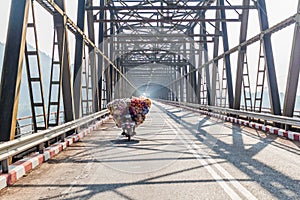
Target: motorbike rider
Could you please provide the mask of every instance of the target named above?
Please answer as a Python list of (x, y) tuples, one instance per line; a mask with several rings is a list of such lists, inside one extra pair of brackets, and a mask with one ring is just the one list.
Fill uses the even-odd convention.
[[(124, 112), (121, 119), (122, 123), (130, 123), (134, 122), (133, 130), (133, 134), (136, 134), (135, 129), (136, 122), (132, 119), (132, 112), (131, 114), (130, 109), (126, 109), (125, 114)], [(125, 128), (125, 126), (122, 126), (122, 131), (121, 135), (126, 135)]]

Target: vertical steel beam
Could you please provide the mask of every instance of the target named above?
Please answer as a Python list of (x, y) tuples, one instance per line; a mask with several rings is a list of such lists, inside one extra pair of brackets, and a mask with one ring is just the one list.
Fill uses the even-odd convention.
[[(64, 108), (64, 112), (65, 122), (71, 121), (74, 120), (74, 115), (73, 88), (71, 82), (70, 62), (69, 58), (69, 54), (68, 33), (66, 27), (66, 21), (65, 17), (60, 15), (61, 14), (54, 14), (54, 26), (57, 32), (57, 37), (59, 45), (59, 55), (61, 59), (62, 63), (62, 89)], [(65, 8), (65, 4), (64, 0), (55, 0), (55, 2), (64, 12)]]
[(300, 66), (300, 17), (300, 0), (298, 2), (298, 7), (297, 14), (298, 12), (297, 18), (298, 20), (295, 25), (294, 32), (292, 48), (290, 61), (286, 87), (284, 103), (283, 111), (283, 115), (285, 116), (292, 117), (294, 112), (298, 85)]
[[(185, 80), (184, 75), (184, 68), (183, 65), (180, 69), (181, 74), (180, 85), (180, 101), (183, 102), (184, 102), (184, 78)], [(180, 55), (178, 55), (178, 60), (180, 60)]]
[[(104, 60), (104, 70), (106, 82), (106, 101), (105, 105), (109, 102), (111, 101), (111, 90), (112, 86), (111, 85), (112, 81), (111, 76), (111, 66), (107, 60)], [(103, 50), (104, 54), (109, 56), (109, 45), (108, 40), (104, 40), (103, 43)], [(107, 31), (108, 29), (108, 25), (106, 22), (104, 25), (104, 38), (108, 38), (106, 37), (108, 33)], [(106, 12), (104, 16), (106, 19), (107, 17)]]
[[(92, 82), (92, 86), (93, 112), (96, 112), (100, 110), (99, 106), (99, 102), (98, 83), (98, 75), (97, 71), (98, 67), (96, 63), (96, 54), (95, 49), (91, 46), (89, 46), (89, 56), (91, 68)], [(91, 10), (87, 10), (87, 19), (88, 35), (90, 39), (94, 44), (95, 42), (94, 24), (94, 20), (93, 11)], [(92, 6), (93, 6), (93, 0), (87, 0), (87, 7)]]
[[(75, 50), (74, 72), (73, 79), (74, 99), (74, 103), (75, 119), (77, 119), (80, 117), (81, 103), (81, 90), (82, 90), (81, 86), (82, 70), (83, 56), (83, 52), (84, 44), (83, 37), (80, 33), (75, 35), (76, 39)], [(77, 19), (77, 26), (82, 30), (84, 30), (85, 10), (85, 0), (78, 0)], [(88, 86), (86, 89), (88, 90)]]
[[(176, 81), (174, 81), (174, 95), (175, 99), (173, 100), (178, 101), (178, 82)], [(174, 76), (174, 80), (177, 80), (178, 76), (178, 67), (176, 66), (174, 66), (174, 74), (173, 72)], [(173, 59), (175, 63), (176, 62), (175, 57), (174, 55)]]
[[(115, 63), (113, 47), (114, 47), (114, 36), (113, 38), (114, 32), (114, 25), (112, 21), (110, 24), (110, 35), (111, 37), (107, 40), (110, 42), (109, 45), (110, 53), (109, 51), (110, 60), (111, 60)], [(115, 83), (115, 72), (116, 72), (115, 68), (111, 65), (110, 66), (110, 76), (111, 81), (110, 92), (110, 99), (114, 99), (113, 98)], [(110, 15), (110, 19), (113, 19), (114, 17), (114, 16), (111, 10)]]
[[(122, 98), (124, 97), (124, 84), (123, 83), (124, 81), (122, 76), (120, 76), (119, 85), (119, 93), (120, 93), (119, 97)], [(121, 66), (121, 57), (119, 60), (120, 70), (123, 75), (124, 69), (125, 68)]]
[[(201, 94), (202, 82), (201, 84), (202, 76), (202, 69), (203, 68), (197, 70), (198, 81), (197, 83), (198, 87), (197, 94), (198, 102), (196, 103), (201, 104)], [(203, 49), (202, 45), (199, 45), (199, 62), (198, 66), (202, 66), (203, 64)]]
[[(119, 81), (118, 83), (119, 78), (119, 74), (115, 69), (114, 71), (114, 99), (119, 98), (119, 87), (118, 89), (119, 85), (118, 86)], [(120, 69), (119, 66), (119, 60), (118, 58), (114, 58), (115, 60), (115, 66), (119, 69)]]
[[(216, 102), (216, 81), (218, 69), (218, 60), (215, 60), (214, 63), (212, 70), (212, 88), (211, 97), (212, 105), (215, 106)], [(214, 36), (213, 40), (214, 42), (213, 56), (214, 58), (218, 56), (219, 48), (219, 36)], [(219, 18), (220, 20), (220, 10), (216, 10), (215, 19), (216, 17), (217, 21), (215, 23), (215, 35), (219, 35), (220, 33), (220, 21), (218, 21)], [(220, 3), (220, 1), (217, 1), (217, 7)]]
[[(241, 93), (243, 78), (244, 64), (244, 60), (247, 46), (245, 45), (239, 48), (238, 55), (237, 67), (236, 78), (235, 93), (234, 106), (233, 108), (238, 110), (240, 109)], [(248, 21), (249, 11), (248, 9), (243, 9), (242, 13), (240, 31), (240, 35), (239, 42), (240, 44), (246, 41), (248, 25)], [(243, 0), (243, 5), (245, 6), (249, 6), (250, 2), (250, 0)]]
[[(176, 81), (174, 81), (172, 85), (173, 85), (173, 90), (172, 88), (173, 92), (172, 90), (173, 96), (173, 101), (176, 101), (177, 96), (176, 92), (177, 88)], [(173, 66), (171, 67), (170, 67), (172, 71), (172, 81), (175, 80), (176, 80), (176, 74), (177, 70), (175, 65), (175, 67)]]
[[(192, 74), (193, 88), (193, 102), (196, 103), (197, 101), (197, 88), (198, 90), (197, 85), (197, 80), (196, 76), (197, 72), (195, 70)], [(193, 67), (193, 71), (195, 68), (196, 67)]]
[(20, 85), (22, 73), (22, 66), (25, 47), (26, 30), (27, 24), (30, 1), (28, 0), (21, 0), (17, 1), (12, 1), (9, 20), (3, 64), (0, 93), (0, 141), (6, 141), (13, 140), (15, 136), (16, 124), (16, 119), (18, 110), (18, 106), (20, 90)]
[(186, 64), (183, 68), (184, 70), (184, 74), (185, 78), (184, 76), (185, 90), (185, 101), (188, 102), (189, 102), (189, 96), (188, 85), (189, 87), (188, 80), (187, 71), (188, 67)]
[[(232, 78), (231, 69), (230, 56), (231, 55), (227, 54), (226, 53), (225, 57), (226, 77), (227, 81), (228, 98), (229, 104), (229, 108), (233, 108), (234, 97), (233, 96), (233, 91)], [(221, 19), (225, 21), (222, 21), (222, 25), (223, 41), (223, 46), (224, 52), (228, 51), (229, 49), (228, 35), (227, 31), (226, 16), (225, 9), (221, 9)], [(220, 6), (224, 6), (224, 0), (220, 0)]]
[[(188, 66), (186, 65), (182, 68), (184, 68), (184, 74), (185, 78), (184, 76), (185, 88), (185, 94), (186, 98), (185, 101), (188, 102), (189, 102), (189, 75), (187, 74), (188, 72)], [(186, 54), (187, 49), (187, 45), (188, 44), (184, 43), (183, 48), (183, 58), (184, 56), (183, 60), (186, 62), (188, 62), (187, 57), (187, 52)]]
[[(168, 86), (169, 92), (169, 100), (173, 101), (174, 97), (173, 99), (174, 95), (173, 96), (174, 88), (174, 83), (170, 83), (172, 84)], [(169, 74), (168, 78), (168, 82), (172, 82), (173, 78), (172, 69), (171, 67), (166, 69), (165, 68), (166, 72), (164, 72)]]
[[(98, 85), (99, 101), (100, 111), (102, 108), (102, 89), (103, 71), (103, 58), (99, 53), (98, 56)], [(99, 42), (98, 46), (99, 50), (103, 52), (103, 48), (104, 30), (104, 26), (103, 22), (100, 21), (104, 19), (104, 10), (101, 10), (99, 16), (99, 29), (98, 42)], [(104, 0), (100, 0), (100, 7), (103, 7), (104, 5)]]
[[(117, 81), (116, 79), (117, 83), (117, 86), (116, 91), (117, 89), (118, 98), (120, 98), (122, 94), (121, 93), (121, 80), (122, 78), (120, 73), (116, 73)], [(117, 66), (120, 71), (121, 72), (122, 72), (122, 68), (120, 64), (120, 60), (119, 56), (116, 60), (117, 62)], [(120, 46), (119, 44), (118, 46)]]
[[(196, 64), (196, 56), (195, 49), (197, 45), (198, 44), (194, 41), (194, 37), (192, 37), (190, 48), (190, 64), (191, 62), (190, 70), (191, 70), (194, 72), (190, 74), (191, 83), (192, 87), (191, 89), (192, 95), (192, 102), (194, 103), (196, 102), (197, 94), (196, 96), (197, 91), (196, 76), (196, 70), (195, 72)], [(190, 32), (193, 36), (194, 32), (194, 28), (191, 28), (190, 31)]]
[[(269, 87), (269, 92), (271, 107), (271, 113), (277, 115), (281, 115), (281, 109), (279, 95), (278, 90), (277, 79), (275, 69), (271, 39), (271, 33), (268, 33), (263, 35), (263, 43), (265, 58), (267, 71)], [(268, 19), (266, 7), (265, 0), (258, 0), (257, 2), (258, 12), (260, 24), (260, 28), (262, 32), (268, 29), (269, 29)]]
[(190, 63), (187, 67), (188, 69), (188, 73), (189, 73), (187, 77), (188, 79), (188, 83), (189, 85), (188, 90), (189, 98), (189, 102), (193, 102), (193, 89), (192, 74), (190, 72), (192, 69), (192, 67)]
[[(207, 105), (211, 105), (211, 89), (210, 78), (210, 74), (209, 65), (207, 65), (206, 64), (204, 72), (205, 70), (206, 83), (207, 95), (206, 93), (207, 101)], [(204, 44), (203, 42), (204, 58), (204, 62), (207, 63), (208, 61), (208, 46), (206, 40), (207, 42), (206, 31), (206, 23), (204, 22), (202, 22), (201, 27), (200, 34), (203, 34), (203, 38)], [(203, 18), (205, 18), (205, 14), (203, 14)]]

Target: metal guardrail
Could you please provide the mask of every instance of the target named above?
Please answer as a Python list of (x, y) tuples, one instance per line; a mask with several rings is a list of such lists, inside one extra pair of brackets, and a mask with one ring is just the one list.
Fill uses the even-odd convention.
[[(15, 139), (21, 137), (25, 136), (26, 135), (34, 133), (33, 123), (32, 116), (24, 116), (26, 117), (21, 117), (17, 118), (17, 122), (16, 129)], [(63, 123), (64, 123), (64, 111), (60, 111), (59, 120), (60, 124)], [(51, 112), (50, 114), (51, 116), (55, 115), (56, 117), (57, 113), (58, 112)], [(40, 120), (42, 121), (37, 121), (38, 124), (40, 124), (44, 123), (44, 120)], [(43, 116), (42, 114), (35, 116), (38, 118)], [(50, 121), (54, 120), (55, 119), (50, 119)], [(48, 116), (47, 114), (46, 116)]]
[(300, 127), (300, 119), (298, 118), (289, 117), (283, 116), (279, 116), (265, 113), (261, 113), (245, 111), (231, 109), (227, 108), (223, 108), (214, 106), (201, 105), (192, 103), (183, 102), (179, 102), (163, 100), (156, 100), (158, 101), (180, 105), (183, 105), (188, 107), (212, 111), (216, 113), (230, 114), (235, 115), (248, 117), (249, 118), (260, 119), (264, 121), (271, 121), (277, 123), (283, 124), (284, 125), (288, 125)]
[[(261, 113), (265, 113), (270, 114), (271, 112), (271, 108), (269, 107), (262, 107), (261, 109)], [(299, 118), (300, 116), (300, 110), (294, 110), (293, 117), (295, 117)], [(240, 106), (240, 110), (245, 111), (246, 111), (245, 107), (246, 106), (242, 105)], [(283, 109), (281, 109), (282, 114), (283, 113)]]
[(43, 143), (62, 135), (68, 131), (75, 129), (94, 120), (103, 116), (109, 113), (110, 112), (106, 109), (82, 118), (72, 121), (71, 121), (55, 127), (29, 135), (24, 136), (17, 139), (0, 144), (0, 160), (2, 164), (2, 170), (3, 172), (8, 171), (8, 163), (7, 159), (12, 156), (13, 156), (30, 149)]

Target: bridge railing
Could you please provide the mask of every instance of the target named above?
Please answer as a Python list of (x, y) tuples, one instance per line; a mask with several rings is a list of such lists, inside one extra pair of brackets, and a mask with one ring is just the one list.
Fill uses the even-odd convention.
[[(32, 120), (32, 116), (23, 116), (25, 117), (21, 117), (17, 118), (17, 122), (16, 129), (15, 139), (26, 135), (31, 134), (34, 132), (33, 122)], [(64, 111), (60, 111), (59, 119), (60, 123), (64, 123)], [(49, 114), (52, 116), (56, 116), (57, 114), (57, 112), (53, 112)], [(44, 123), (44, 120), (40, 120), (42, 121), (38, 121), (37, 124), (42, 123)], [(37, 120), (39, 117), (43, 117), (43, 115), (37, 115)]]
[[(262, 107), (261, 109), (261, 113), (263, 113), (270, 114), (271, 112), (271, 108), (269, 107)], [(299, 118), (300, 118), (300, 111), (298, 110), (294, 110), (293, 116)], [(245, 106), (241, 105), (240, 109), (244, 111), (246, 111)], [(283, 113), (283, 109), (281, 109), (282, 114)]]
[(16, 155), (33, 148), (38, 146), (39, 147), (43, 146), (44, 143), (58, 137), (64, 138), (66, 132), (76, 129), (97, 119), (101, 118), (110, 112), (106, 109), (90, 115), (81, 118), (73, 121), (68, 122), (52, 128), (32, 134), (21, 137), (17, 139), (0, 144), (0, 159), (1, 163), (2, 173), (8, 173), (8, 163), (9, 165), (8, 158)]
[(157, 100), (166, 103), (177, 105), (181, 105), (193, 108), (211, 111), (212, 112), (220, 114), (228, 115), (228, 114), (236, 116), (242, 116), (248, 118), (250, 122), (253, 119), (258, 119), (262, 121), (264, 121), (264, 123), (269, 122), (271, 122), (279, 124), (284, 125), (285, 129), (288, 129), (289, 126), (298, 127), (299, 129), (300, 125), (300, 118), (282, 116), (274, 115), (266, 113), (260, 113), (247, 111), (237, 110), (232, 109), (213, 106), (203, 105), (191, 103), (163, 100)]

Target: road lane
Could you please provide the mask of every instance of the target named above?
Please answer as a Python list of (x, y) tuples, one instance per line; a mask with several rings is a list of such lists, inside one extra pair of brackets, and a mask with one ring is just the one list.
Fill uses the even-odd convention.
[[(243, 127), (234, 126), (212, 118), (175, 107), (157, 103), (151, 109), (149, 115), (143, 125), (137, 128), (137, 135), (133, 137), (133, 141), (129, 142), (120, 136), (121, 131), (111, 121), (103, 127), (89, 135), (80, 142), (75, 144), (35, 170), (12, 186), (0, 192), (0, 199), (154, 199), (283, 199), (299, 199), (299, 181), (300, 177), (299, 173), (299, 144), (287, 141), (283, 141)], [(283, 165), (284, 162), (291, 169), (286, 169)], [(280, 160), (276, 159), (277, 155)]]

